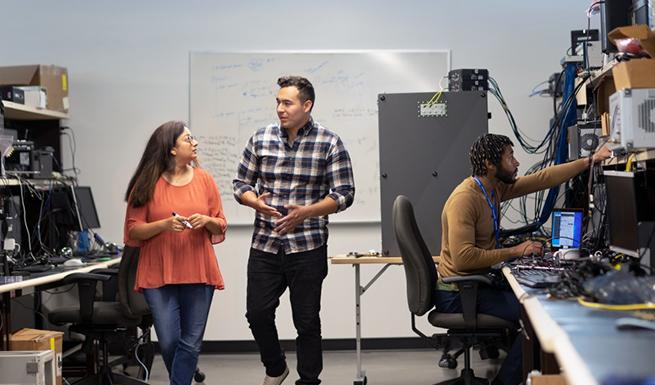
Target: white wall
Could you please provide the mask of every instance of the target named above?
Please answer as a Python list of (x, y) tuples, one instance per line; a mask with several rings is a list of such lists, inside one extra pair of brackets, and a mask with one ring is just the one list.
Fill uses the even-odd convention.
[[(0, 3), (3, 42), (0, 46), (0, 65), (45, 63), (67, 66), (70, 78), (71, 118), (67, 124), (75, 130), (77, 142), (76, 160), (81, 184), (92, 186), (102, 223), (101, 233), (105, 239), (121, 242), (124, 206), (122, 195), (133, 170), (115, 167), (117, 158), (127, 158), (134, 168), (151, 130), (168, 119), (188, 119), (188, 52), (193, 50), (212, 51), (332, 49), (451, 49), (453, 68), (488, 68), (502, 89), (520, 127), (532, 138), (544, 135), (552, 109), (550, 99), (527, 98), (532, 87), (559, 69), (559, 62), (569, 43), (569, 31), (586, 27), (585, 11), (589, 0), (513, 1), (390, 1), (386, 0), (303, 2), (282, 0), (274, 2), (197, 1), (134, 1), (116, 0), (111, 2), (7, 0)], [(205, 340), (239, 340), (252, 338), (245, 322), (245, 272), (251, 229), (247, 227), (230, 228), (227, 241), (217, 248), (227, 289), (216, 294)], [(412, 337), (406, 305), (404, 277), (401, 268), (393, 267), (363, 296), (363, 337)], [(322, 318), (325, 339), (354, 337), (354, 274), (351, 266), (332, 266), (324, 287)], [(331, 227), (329, 254), (380, 248), (380, 225), (335, 225)], [(295, 338), (288, 303), (284, 301), (277, 315), (281, 338)], [(505, 118), (495, 101), (490, 99), (491, 131), (511, 135)], [(524, 170), (536, 161), (517, 151)], [(363, 278), (372, 277), (377, 268), (364, 266)], [(70, 167), (70, 154), (66, 153), (66, 164)]]

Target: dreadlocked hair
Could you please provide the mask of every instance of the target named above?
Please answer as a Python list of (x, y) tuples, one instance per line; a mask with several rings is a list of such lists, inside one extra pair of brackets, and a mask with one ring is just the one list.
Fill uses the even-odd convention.
[(487, 167), (485, 161), (487, 161), (496, 166), (500, 164), (503, 152), (508, 145), (513, 146), (512, 142), (506, 135), (486, 134), (479, 137), (473, 144), (470, 150), (469, 155), (473, 176), (483, 176), (487, 174)]

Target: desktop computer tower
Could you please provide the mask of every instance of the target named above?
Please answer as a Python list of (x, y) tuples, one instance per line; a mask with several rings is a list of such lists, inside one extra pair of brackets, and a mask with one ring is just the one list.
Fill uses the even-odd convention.
[(22, 204), (19, 196), (8, 196), (1, 200), (0, 201), (0, 247), (3, 247), (5, 240), (12, 239), (19, 245), (21, 244), (23, 227), (21, 222)]

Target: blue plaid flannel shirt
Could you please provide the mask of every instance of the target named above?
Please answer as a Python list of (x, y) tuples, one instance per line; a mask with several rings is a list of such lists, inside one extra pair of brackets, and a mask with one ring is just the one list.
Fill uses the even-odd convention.
[[(243, 152), (233, 184), (235, 198), (240, 204), (243, 192), (254, 191), (258, 196), (266, 192), (272, 193), (267, 203), (284, 215), (288, 212), (284, 205), (291, 204), (305, 206), (318, 202), (328, 196), (338, 204), (337, 212), (345, 210), (353, 203), (355, 190), (353, 173), (350, 157), (338, 135), (310, 119), (308, 123), (299, 130), (297, 137), (292, 145), (288, 145), (288, 134), (275, 123), (257, 131), (250, 139)], [(289, 233), (281, 235), (273, 231), (277, 219), (257, 212), (255, 219), (255, 228), (252, 240), (252, 247), (263, 252), (277, 253), (281, 246), (286, 254), (294, 253), (316, 249), (326, 243), (328, 236), (328, 216), (308, 218)]]

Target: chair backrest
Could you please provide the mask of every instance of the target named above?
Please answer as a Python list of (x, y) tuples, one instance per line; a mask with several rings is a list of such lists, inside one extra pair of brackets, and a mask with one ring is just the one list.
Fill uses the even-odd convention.
[(118, 296), (122, 311), (127, 317), (134, 318), (150, 314), (150, 311), (142, 293), (136, 292), (134, 289), (139, 258), (140, 249), (136, 247), (125, 246), (119, 267), (118, 280)]
[(434, 307), (432, 299), (436, 284), (437, 275), (433, 259), (421, 235), (416, 222), (412, 204), (406, 196), (398, 195), (394, 202), (392, 212), (392, 219), (395, 236), (401, 255), (406, 278), (408, 307), (412, 313), (421, 316)]

